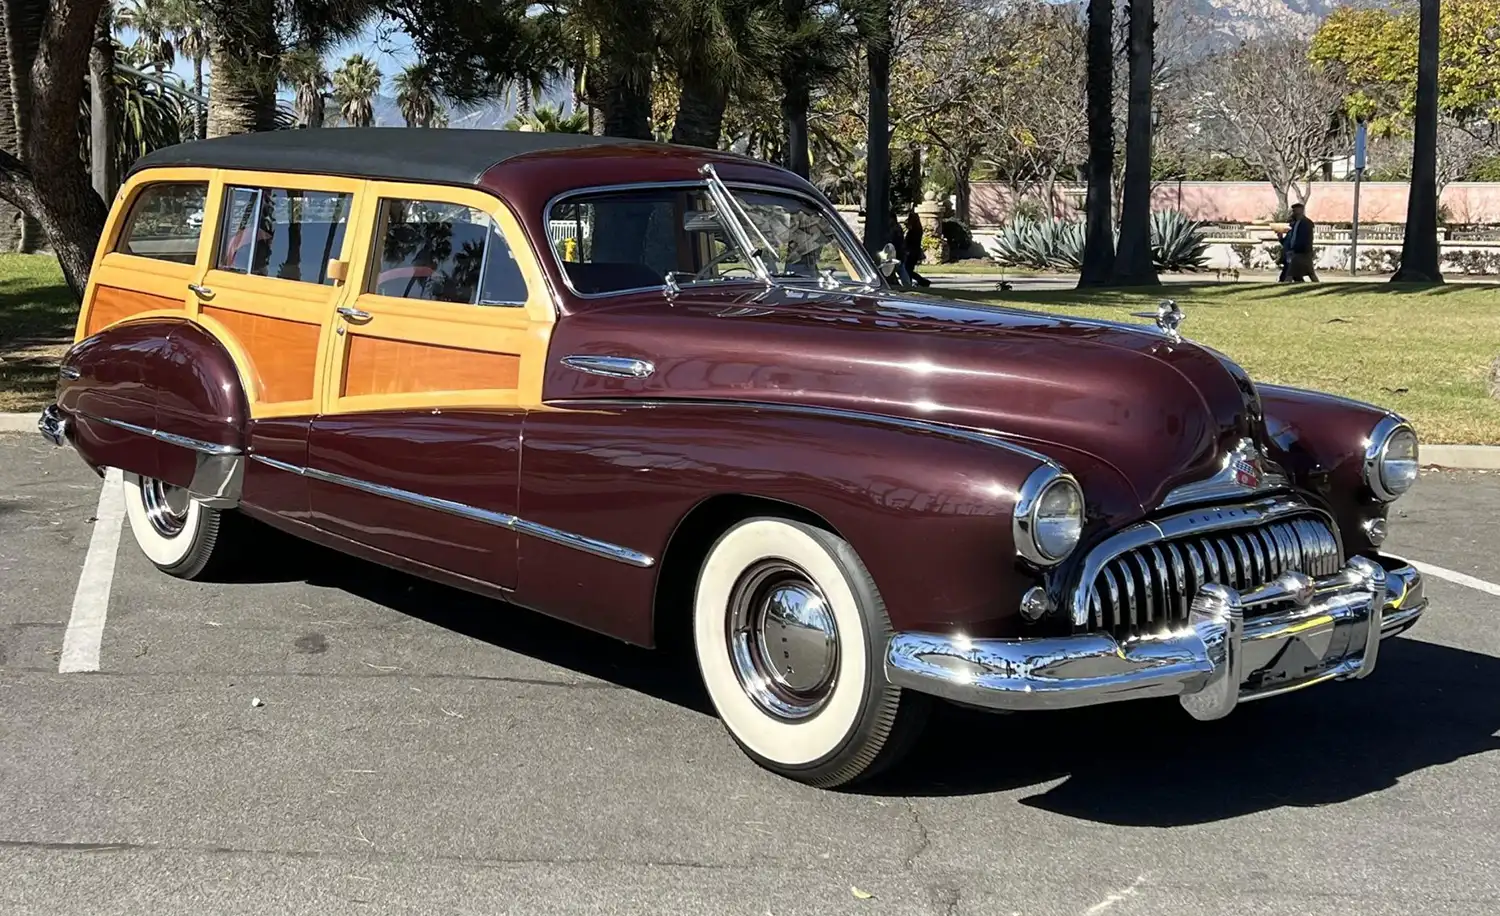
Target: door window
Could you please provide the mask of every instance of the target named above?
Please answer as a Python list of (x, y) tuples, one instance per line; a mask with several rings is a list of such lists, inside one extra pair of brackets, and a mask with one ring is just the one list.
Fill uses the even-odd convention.
[(207, 182), (173, 182), (148, 185), (136, 196), (115, 249), (124, 254), (191, 265), (195, 263), (202, 229), (207, 193)]
[(292, 189), (243, 187), (227, 188), (216, 268), (249, 275), (329, 285), (333, 282), (327, 275), (328, 261), (340, 258), (352, 201), (352, 194)]
[(527, 287), (511, 250), (492, 219), (482, 211), (457, 204), (423, 200), (389, 199), (382, 201), (370, 291), (378, 295), (440, 302), (488, 306), (523, 305), (527, 297)]

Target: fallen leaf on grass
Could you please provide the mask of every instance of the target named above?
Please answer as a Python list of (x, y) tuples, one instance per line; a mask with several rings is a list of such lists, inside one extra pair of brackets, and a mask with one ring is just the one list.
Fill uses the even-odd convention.
[(1351, 323), (1350, 319), (1339, 317), (1335, 317), (1328, 320), (1326, 323)]
[(866, 899), (871, 899), (876, 896), (855, 886), (851, 885), (850, 889), (853, 896), (857, 899), (865, 900)]
[(1403, 394), (1409, 392), (1409, 387), (1403, 386), (1393, 388), (1382, 386), (1382, 390), (1394, 394)]

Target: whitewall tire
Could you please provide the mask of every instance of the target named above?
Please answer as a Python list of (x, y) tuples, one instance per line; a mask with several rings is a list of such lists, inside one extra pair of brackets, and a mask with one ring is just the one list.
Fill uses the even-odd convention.
[(122, 475), (127, 515), (133, 535), (142, 552), (162, 571), (181, 578), (192, 579), (202, 576), (223, 554), (220, 538), (223, 515), (221, 511), (207, 507), (189, 495), (186, 490), (140, 475), (127, 472)]
[(866, 568), (847, 542), (822, 528), (786, 519), (763, 517), (742, 521), (723, 534), (710, 550), (700, 573), (694, 600), (694, 643), (705, 686), (727, 730), (751, 758), (775, 772), (820, 787), (834, 787), (876, 774), (904, 754), (919, 729), (928, 707), (928, 697), (891, 686), (884, 673), (884, 650), (892, 631), (883, 602)]

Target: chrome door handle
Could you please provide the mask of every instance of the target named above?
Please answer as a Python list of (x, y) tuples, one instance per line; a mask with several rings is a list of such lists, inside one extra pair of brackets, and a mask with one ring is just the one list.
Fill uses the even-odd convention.
[(198, 298), (206, 300), (211, 300), (215, 294), (214, 290), (205, 286), (194, 283), (189, 283), (188, 287)]
[(342, 306), (337, 308), (337, 313), (352, 322), (360, 323), (367, 322), (373, 318), (372, 314), (358, 308), (351, 306)]

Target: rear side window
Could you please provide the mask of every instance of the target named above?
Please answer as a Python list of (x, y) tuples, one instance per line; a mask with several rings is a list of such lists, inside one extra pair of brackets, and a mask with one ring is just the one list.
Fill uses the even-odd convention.
[(481, 306), (524, 305), (528, 292), (511, 250), (492, 219), (477, 209), (436, 201), (388, 199), (381, 202), (374, 273), (369, 291), (385, 296)]
[(203, 224), (207, 193), (207, 182), (175, 182), (148, 185), (135, 197), (115, 251), (131, 255), (191, 265), (195, 263)]
[(327, 262), (340, 257), (352, 202), (351, 194), (291, 189), (234, 186), (227, 189), (216, 263), (218, 269), (251, 275), (321, 284), (331, 283), (327, 275)]

